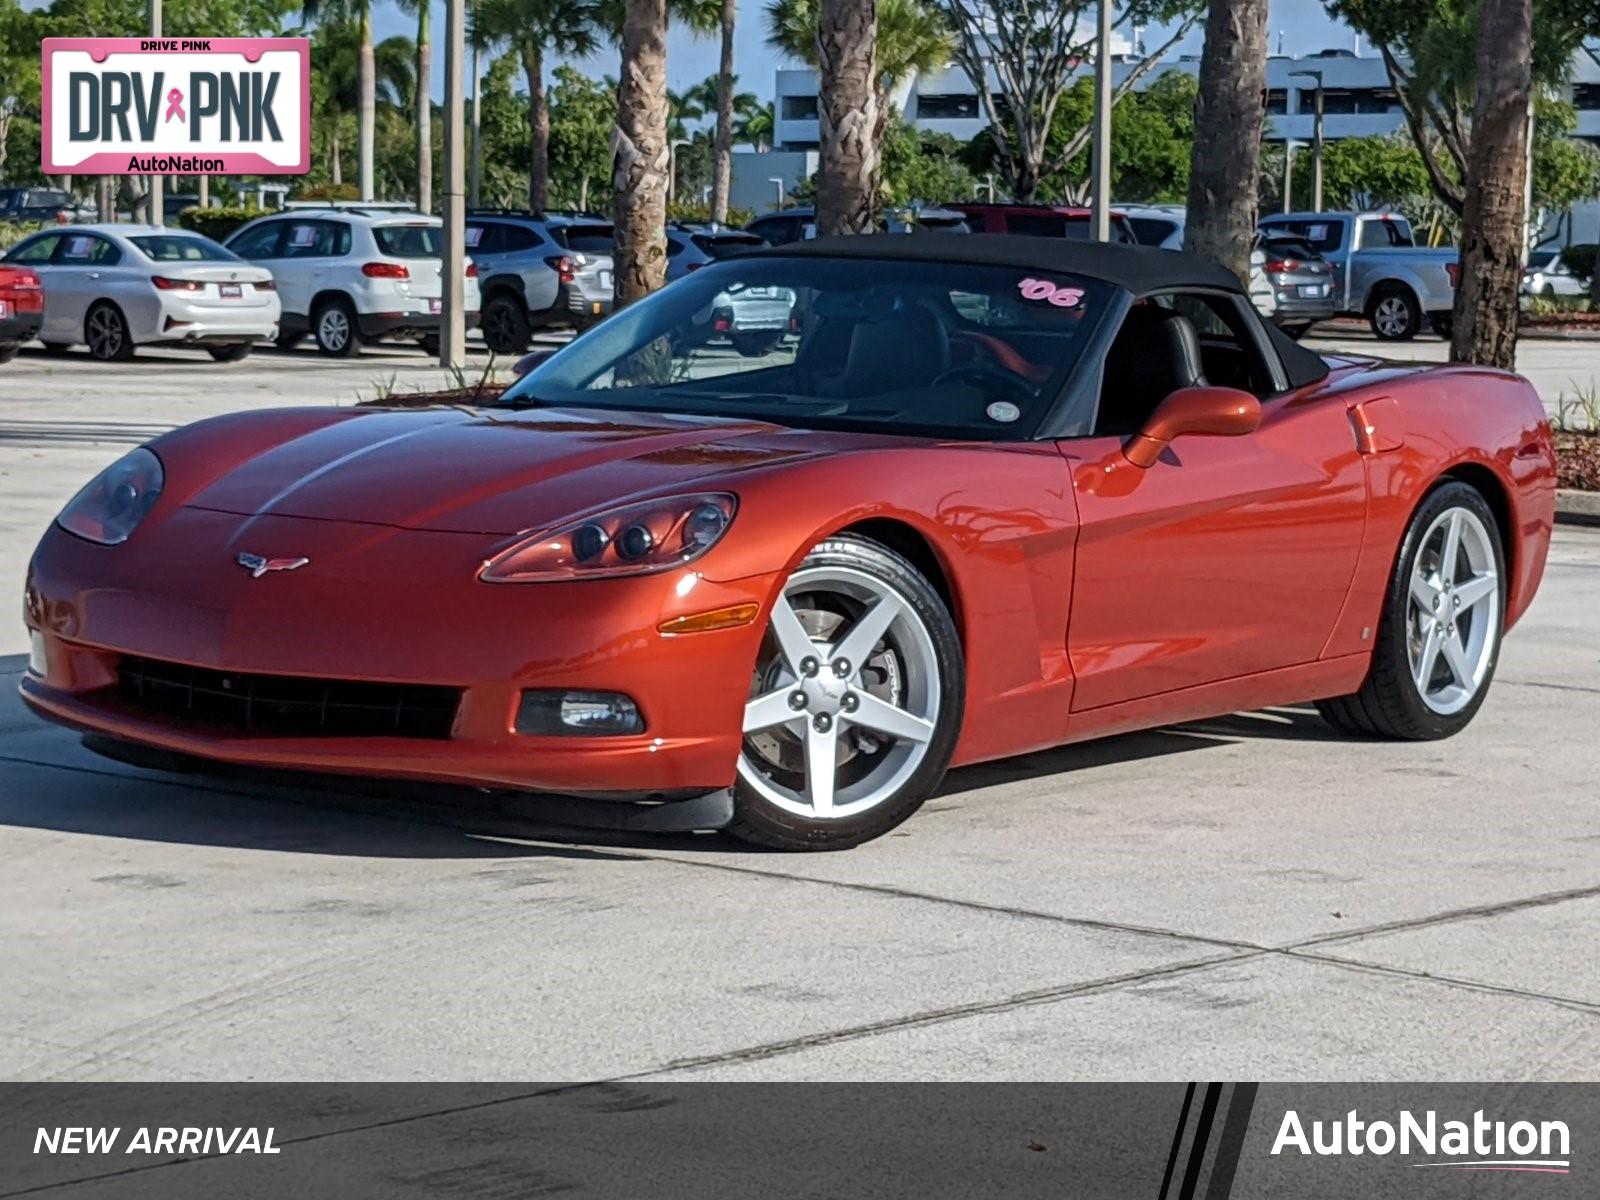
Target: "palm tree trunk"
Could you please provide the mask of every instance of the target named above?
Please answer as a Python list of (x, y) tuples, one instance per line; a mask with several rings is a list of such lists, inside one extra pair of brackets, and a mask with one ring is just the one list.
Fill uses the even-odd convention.
[(473, 87), (470, 108), (470, 160), (469, 207), (478, 208), (481, 203), (482, 158), (480, 97), (482, 82), (479, 47), (474, 43), (471, 50), (471, 68)]
[(331, 182), (336, 187), (342, 185), (342, 163), (341, 144), (339, 132), (339, 114), (334, 112), (331, 124), (330, 145), (330, 158)]
[(663, 286), (666, 266), (665, 231), (668, 160), (666, 62), (667, 0), (626, 0), (622, 36), (622, 54), (617, 126), (613, 138), (613, 183), (615, 195), (615, 272), (616, 302), (620, 306), (642, 298)]
[(433, 156), (432, 149), (431, 62), (430, 0), (424, 0), (419, 4), (416, 44), (416, 81), (415, 104), (417, 162), (417, 205), (419, 212), (428, 213), (432, 207)]
[(1460, 281), (1454, 312), (1451, 359), (1512, 370), (1515, 366), (1523, 244), (1526, 236), (1529, 112), (1532, 90), (1532, 17), (1534, 0), (1484, 0), (1481, 6), (1472, 138), (1466, 179)]
[(1210, 0), (1199, 80), (1184, 249), (1213, 258), (1232, 270), (1248, 288), (1251, 249), (1257, 221), (1257, 184), (1260, 143), (1263, 126), (1268, 0)]
[(536, 212), (545, 212), (548, 202), (550, 117), (543, 78), (542, 48), (535, 43), (524, 44), (522, 55), (529, 96), (528, 122), (529, 126), (530, 169), (528, 199), (529, 207)]
[(370, 7), (368, 0), (362, 0), (358, 16), (360, 36), (358, 63), (359, 105), (359, 178), (360, 200), (370, 200), (374, 198), (375, 128), (375, 66)]
[(817, 182), (816, 226), (818, 235), (870, 232), (873, 228), (879, 181), (880, 153), (876, 76), (877, 0), (822, 0), (818, 25), (820, 160)]
[(736, 17), (736, 0), (723, 0), (721, 26), (721, 51), (718, 82), (718, 102), (712, 174), (711, 218), (714, 223), (726, 224), (731, 183), (731, 158), (734, 116), (734, 41)]

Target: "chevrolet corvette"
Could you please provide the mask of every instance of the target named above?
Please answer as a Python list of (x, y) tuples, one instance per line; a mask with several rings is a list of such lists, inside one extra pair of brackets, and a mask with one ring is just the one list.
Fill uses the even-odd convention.
[[(887, 237), (816, 240), (720, 260), (627, 308), (538, 364), (495, 401), (472, 407), (305, 407), (237, 413), (166, 433), (108, 468), (65, 506), (31, 560), (24, 601), (33, 652), (20, 691), (31, 708), (109, 753), (157, 751), (200, 765), (413, 779), (655, 807), (719, 796), (726, 828), (752, 842), (793, 850), (849, 847), (895, 828), (937, 788), (946, 769), (1109, 734), (1275, 705), (1314, 702), (1328, 723), (1358, 738), (1435, 739), (1460, 732), (1485, 700), (1502, 642), (1539, 587), (1554, 517), (1554, 456), (1547, 418), (1531, 385), (1509, 372), (1319, 357), (1259, 320), (1234, 276), (1212, 262), (1176, 252), (1015, 237)], [(747, 291), (795, 297), (788, 327), (758, 355), (732, 346), (718, 300)]]

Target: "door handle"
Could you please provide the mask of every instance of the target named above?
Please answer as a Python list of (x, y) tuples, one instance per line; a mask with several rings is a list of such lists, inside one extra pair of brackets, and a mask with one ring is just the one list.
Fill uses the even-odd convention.
[(87, 278), (94, 279), (100, 279), (100, 273), (96, 271), (97, 272), (90, 272)]

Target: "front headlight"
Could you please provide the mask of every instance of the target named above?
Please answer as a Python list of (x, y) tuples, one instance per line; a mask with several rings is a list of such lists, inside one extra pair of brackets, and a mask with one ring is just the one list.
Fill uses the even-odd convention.
[(164, 470), (158, 457), (151, 451), (142, 447), (134, 450), (103, 471), (69, 501), (56, 521), (67, 532), (102, 545), (116, 545), (125, 541), (158, 500), (164, 483)]
[(724, 534), (736, 512), (737, 500), (732, 494), (714, 493), (666, 498), (619, 507), (519, 541), (485, 564), (479, 577), (486, 582), (529, 582), (607, 577), (663, 570), (689, 563), (710, 549)]

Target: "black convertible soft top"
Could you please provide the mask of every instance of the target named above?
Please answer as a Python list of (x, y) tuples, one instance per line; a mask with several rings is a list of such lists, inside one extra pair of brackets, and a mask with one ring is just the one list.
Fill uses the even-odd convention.
[[(1245, 294), (1238, 277), (1215, 261), (1193, 254), (1147, 246), (997, 234), (871, 234), (823, 237), (750, 252), (760, 255), (918, 261), (999, 266), (1073, 274), (1111, 283), (1139, 297), (1170, 288), (1205, 288)], [(1329, 368), (1322, 358), (1284, 335), (1272, 322), (1262, 322), (1269, 342), (1278, 353), (1291, 387), (1302, 387), (1326, 377)]]

